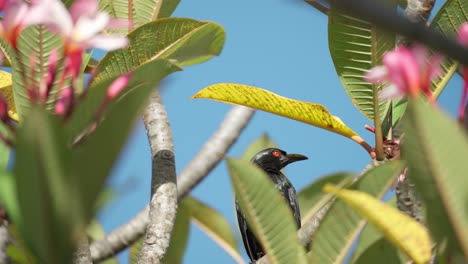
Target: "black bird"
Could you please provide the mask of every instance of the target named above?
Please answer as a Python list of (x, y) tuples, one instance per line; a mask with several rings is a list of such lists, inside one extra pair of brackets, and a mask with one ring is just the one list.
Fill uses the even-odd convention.
[[(296, 193), (295, 189), (285, 175), (280, 170), (289, 164), (297, 161), (309, 159), (307, 157), (299, 154), (288, 154), (284, 151), (276, 148), (268, 148), (257, 153), (250, 161), (264, 170), (274, 183), (275, 186), (290, 206), (299, 229), (301, 225), (299, 206), (297, 202)], [(248, 225), (245, 217), (239, 206), (237, 198), (235, 202), (239, 229), (242, 236), (243, 242), (248, 255), (252, 262), (254, 262), (264, 256), (265, 254), (260, 243), (254, 235), (253, 230), (250, 229)]]

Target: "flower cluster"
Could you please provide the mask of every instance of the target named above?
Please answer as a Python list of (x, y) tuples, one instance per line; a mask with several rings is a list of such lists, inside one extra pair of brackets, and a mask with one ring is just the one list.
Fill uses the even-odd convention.
[[(60, 36), (63, 41), (63, 47), (59, 50), (53, 50), (49, 55), (47, 72), (39, 84), (30, 79), (22, 68), (24, 89), (27, 91), (30, 101), (44, 105), (51, 100), (55, 102), (54, 112), (66, 120), (71, 114), (84, 95), (77, 96), (78, 85), (83, 62), (83, 56), (86, 51), (93, 48), (97, 48), (109, 51), (122, 48), (128, 45), (128, 39), (123, 36), (102, 33), (105, 29), (126, 26), (128, 22), (117, 21), (111, 18), (107, 13), (99, 11), (97, 0), (78, 0), (73, 3), (68, 10), (60, 0), (32, 0), (28, 3), (23, 0), (0, 0), (0, 11), (5, 15), (0, 22), (0, 37), (6, 41), (12, 48), (18, 59), (20, 53), (18, 45), (20, 35), (26, 27), (33, 25), (41, 25), (46, 26), (48, 30)], [(117, 78), (109, 87), (107, 95), (97, 113), (101, 113), (110, 100), (116, 96), (128, 83), (131, 77), (130, 73)], [(2, 122), (12, 124), (7, 114), (8, 108), (5, 100), (0, 97), (0, 118)], [(35, 54), (31, 54), (29, 64), (31, 69), (35, 69), (36, 59)], [(51, 93), (54, 88), (57, 93)], [(87, 91), (87, 87), (81, 90)], [(54, 98), (50, 98), (53, 94)]]

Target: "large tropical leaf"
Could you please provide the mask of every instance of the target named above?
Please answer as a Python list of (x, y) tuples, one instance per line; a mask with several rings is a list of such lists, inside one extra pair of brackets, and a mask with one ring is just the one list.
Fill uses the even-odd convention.
[(403, 145), (403, 156), (408, 162), (410, 176), (427, 207), (427, 223), (437, 242), (447, 241), (449, 249), (457, 249), (457, 242), (464, 252), (466, 259), (468, 259), (468, 212), (467, 204), (468, 196), (465, 186), (468, 164), (465, 159), (468, 155), (468, 140), (462, 128), (447, 116), (425, 102), (417, 100), (411, 100), (408, 105), (407, 118), (404, 126), (405, 138)]
[[(86, 96), (82, 102), (77, 108), (70, 119), (66, 124), (68, 129), (70, 130), (67, 134), (71, 137), (70, 141), (76, 140), (76, 137), (82, 135), (83, 131), (86, 131), (93, 122), (96, 122), (95, 115), (105, 97), (108, 87), (116, 77), (114, 77), (92, 85), (87, 92)], [(141, 79), (144, 80), (151, 80), (150, 82), (134, 83), (130, 83), (121, 94), (108, 105), (112, 106), (119, 103), (122, 97), (126, 97), (128, 93), (138, 92), (138, 90), (149, 85), (156, 89), (158, 82), (171, 73), (172, 73), (181, 69), (166, 60), (158, 59), (157, 60), (151, 61), (136, 68), (135, 72), (150, 72), (148, 76)], [(146, 70), (144, 69), (152, 69), (150, 70)]]
[(218, 244), (238, 263), (244, 263), (238, 249), (234, 233), (231, 227), (223, 215), (222, 215), (212, 208), (193, 197), (187, 197), (185, 203), (189, 207), (192, 221), (204, 232)]
[(80, 232), (79, 227), (84, 225), (83, 208), (77, 190), (76, 181), (80, 180), (71, 173), (71, 153), (66, 142), (66, 137), (57, 117), (53, 116), (42, 108), (38, 106), (31, 108), (18, 131), (16, 150), (15, 167), (14, 171), (17, 188), (18, 202), (22, 219), (18, 226), (19, 231), (31, 250), (43, 263), (70, 263), (74, 246), (74, 236)]
[(232, 104), (242, 105), (265, 111), (292, 119), (321, 128), (322, 128), (349, 138), (363, 145), (364, 141), (352, 130), (348, 127), (336, 116), (332, 116), (329, 112), (323, 105), (300, 101), (286, 98), (263, 89), (245, 85), (229, 83), (222, 83), (205, 87), (191, 98), (204, 98)]
[[(459, 27), (461, 24), (468, 21), (468, 1), (464, 0), (447, 0), (442, 6), (434, 18), (431, 23), (431, 28), (432, 28), (440, 32), (450, 38), (455, 38)], [(442, 65), (442, 73), (440, 77), (432, 82), (432, 88), (436, 96), (440, 94), (458, 67), (458, 63), (451, 59), (446, 59)]]
[(272, 182), (264, 172), (259, 168), (245, 161), (228, 158), (227, 161), (233, 187), (239, 204), (247, 219), (248, 224), (253, 230), (256, 236), (262, 244), (268, 257), (272, 263), (295, 263), (299, 264), (307, 262), (304, 248), (299, 242), (296, 235), (296, 226), (291, 211), (285, 201), (280, 195)]
[[(73, 154), (73, 162), (72, 171), (80, 180), (77, 184), (82, 195), (81, 201), (87, 210), (87, 217), (90, 217), (95, 207), (95, 203), (110, 172), (139, 114), (152, 90), (157, 88), (156, 85), (161, 78), (177, 69), (175, 66), (169, 67), (166, 61), (162, 60), (156, 60), (149, 62), (135, 70), (131, 79), (123, 95), (117, 98), (114, 104), (108, 105), (105, 114), (105, 119), (100, 122), (91, 134), (86, 137), (81, 143), (75, 146)], [(95, 102), (101, 102), (105, 95), (107, 88), (112, 80), (109, 80), (96, 85), (94, 94), (88, 94), (80, 109), (87, 108), (92, 108), (96, 109), (99, 105), (94, 105)], [(75, 116), (85, 112), (81, 112), (78, 108)]]
[(432, 251), (431, 249), (432, 245), (428, 231), (423, 225), (416, 220), (395, 208), (366, 193), (353, 190), (340, 189), (331, 184), (324, 185), (324, 191), (333, 193), (351, 207), (362, 215), (378, 229), (379, 229), (390, 242), (404, 252), (418, 264), (422, 264), (426, 263), (431, 259)]
[(364, 80), (364, 74), (373, 67), (378, 66), (382, 64), (382, 57), (385, 52), (395, 47), (395, 36), (386, 32), (365, 20), (350, 15), (345, 11), (339, 9), (332, 4), (329, 15), (329, 49), (338, 75), (345, 90), (353, 103), (361, 112), (365, 116), (374, 123), (376, 112), (378, 112), (381, 124), (388, 112), (390, 105), (390, 100), (379, 100), (379, 107), (375, 106), (379, 92), (386, 86), (378, 84), (370, 84)]
[[(104, 0), (99, 0), (100, 9), (106, 11), (113, 17), (124, 21), (131, 20), (134, 29), (144, 24), (155, 20), (161, 18), (169, 17), (178, 5), (180, 0)], [(123, 29), (109, 29), (108, 32), (128, 34), (128, 27)]]
[(129, 47), (107, 53), (98, 65), (99, 71), (94, 80), (95, 83), (124, 74), (125, 73), (131, 71), (144, 64), (159, 58), (166, 59), (179, 66), (185, 66), (203, 62), (217, 55), (221, 52), (225, 38), (225, 33), (223, 28), (218, 24), (211, 22), (199, 21), (186, 18), (165, 18), (152, 22), (148, 23), (130, 33), (128, 36), (130, 43)]
[[(19, 37), (18, 44), (19, 56), (16, 57), (15, 63), (12, 64), (13, 68), (13, 92), (16, 109), (21, 120), (26, 110), (26, 109), (30, 107), (29, 97), (26, 91), (26, 87), (37, 86), (45, 76), (49, 65), (48, 60), (51, 51), (60, 48), (62, 44), (62, 40), (58, 35), (47, 30), (45, 26), (36, 25), (26, 28)], [(51, 91), (51, 100), (48, 101), (50, 108), (55, 100), (54, 96), (55, 91)], [(62, 52), (58, 52), (58, 58), (60, 61)], [(30, 64), (33, 60), (35, 66)], [(23, 80), (25, 76), (27, 80)]]
[[(386, 240), (384, 238), (383, 234), (373, 225), (368, 223), (363, 230), (360, 235), (349, 264), (373, 264), (379, 262), (385, 264), (401, 264), (403, 263), (398, 254), (398, 250), (393, 246)], [(396, 198), (395, 196), (391, 199), (387, 203), (391, 206), (396, 208)]]
[[(350, 208), (342, 201), (338, 200), (333, 204), (324, 218), (321, 222), (314, 236), (313, 241), (309, 255), (313, 261), (312, 263), (324, 264), (335, 263), (342, 263), (349, 252), (355, 240), (359, 234), (365, 223), (365, 219), (354, 210)], [(395, 162), (388, 162), (370, 170), (360, 177), (357, 181), (353, 183), (347, 188), (367, 193), (379, 199), (386, 193), (403, 167), (401, 163)]]

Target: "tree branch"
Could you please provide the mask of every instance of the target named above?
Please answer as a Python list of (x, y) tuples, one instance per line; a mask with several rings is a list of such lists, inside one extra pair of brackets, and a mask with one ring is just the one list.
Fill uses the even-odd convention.
[(138, 264), (153, 264), (160, 263), (169, 245), (171, 234), (176, 217), (177, 205), (177, 196), (176, 173), (174, 154), (169, 150), (164, 149), (156, 153), (153, 159), (152, 197), (150, 204), (149, 223), (147, 227), (146, 236), (140, 254)]
[[(180, 200), (216, 166), (235, 142), (241, 133), (253, 116), (254, 110), (243, 106), (234, 106), (225, 118), (218, 129), (187, 166), (178, 177), (178, 199)], [(124, 249), (134, 242), (143, 234), (148, 222), (148, 218), (149, 206), (147, 206), (131, 220), (109, 234), (102, 239), (91, 244), (91, 254), (94, 261), (98, 261), (103, 260), (115, 254)], [(187, 168), (192, 167), (191, 171)]]
[(138, 263), (143, 264), (160, 263), (168, 247), (176, 216), (177, 206), (177, 183), (172, 134), (169, 123), (169, 119), (158, 90), (154, 90), (151, 95), (149, 102), (143, 114), (144, 121), (150, 145), (152, 158), (152, 175), (151, 198), (149, 206), (149, 223), (146, 230), (146, 236), (141, 249)]
[(87, 234), (83, 234), (79, 242), (78, 247), (75, 253), (74, 254), (72, 263), (75, 264), (92, 264), (91, 256), (89, 246), (88, 239), (86, 235)]

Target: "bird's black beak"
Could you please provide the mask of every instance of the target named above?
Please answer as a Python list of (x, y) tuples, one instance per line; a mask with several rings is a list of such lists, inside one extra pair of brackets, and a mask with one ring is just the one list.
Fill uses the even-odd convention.
[(281, 164), (282, 162), (283, 167), (289, 164), (297, 161), (306, 160), (309, 158), (305, 156), (300, 154), (287, 154), (286, 156), (282, 156), (286, 158), (281, 159)]

